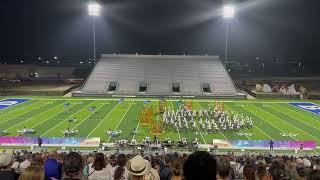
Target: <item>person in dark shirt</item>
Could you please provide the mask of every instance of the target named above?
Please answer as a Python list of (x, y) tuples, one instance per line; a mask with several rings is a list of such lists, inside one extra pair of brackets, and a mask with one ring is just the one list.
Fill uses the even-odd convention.
[(13, 157), (13, 150), (6, 150), (5, 152), (1, 153), (0, 154), (0, 179), (3, 180), (17, 180), (19, 178), (19, 174), (16, 173), (11, 167), (11, 166), (13, 163), (14, 158)]
[(270, 140), (269, 144), (270, 146), (270, 151), (273, 151), (273, 147), (274, 143), (273, 140)]
[(38, 140), (38, 147), (40, 147), (40, 149), (42, 145), (42, 141), (41, 137), (38, 137), (37, 142)]

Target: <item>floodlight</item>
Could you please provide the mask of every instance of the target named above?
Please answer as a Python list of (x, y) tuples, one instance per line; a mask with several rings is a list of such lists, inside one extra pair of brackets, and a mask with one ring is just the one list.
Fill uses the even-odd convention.
[(90, 16), (99, 16), (100, 14), (101, 8), (100, 4), (96, 3), (91, 3), (89, 4), (88, 5), (88, 11)]
[(232, 5), (225, 5), (223, 8), (223, 17), (227, 19), (230, 19), (234, 17), (235, 15), (235, 7)]

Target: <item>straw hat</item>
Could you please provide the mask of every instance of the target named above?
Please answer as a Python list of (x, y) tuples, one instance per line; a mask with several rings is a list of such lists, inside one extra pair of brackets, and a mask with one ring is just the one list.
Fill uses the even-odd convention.
[(133, 158), (134, 159), (129, 160), (126, 166), (128, 170), (129, 173), (136, 176), (142, 176), (147, 173), (150, 169), (151, 167), (151, 163), (148, 161), (144, 159), (143, 159), (141, 155), (138, 155)]

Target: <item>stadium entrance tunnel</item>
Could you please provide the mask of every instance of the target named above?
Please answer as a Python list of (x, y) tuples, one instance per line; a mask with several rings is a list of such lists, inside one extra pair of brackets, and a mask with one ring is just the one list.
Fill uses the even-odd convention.
[(139, 92), (147, 92), (148, 83), (145, 81), (140, 81), (139, 86)]
[(212, 93), (211, 87), (209, 83), (201, 83), (202, 91), (205, 93)]
[(108, 91), (116, 91), (118, 84), (119, 83), (115, 81), (111, 81), (108, 86), (107, 92)]
[(172, 92), (176, 93), (180, 93), (180, 82), (172, 82)]

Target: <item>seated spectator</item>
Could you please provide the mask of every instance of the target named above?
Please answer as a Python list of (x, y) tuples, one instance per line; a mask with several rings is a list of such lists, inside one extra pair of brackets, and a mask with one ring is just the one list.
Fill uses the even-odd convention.
[(13, 163), (14, 158), (13, 157), (13, 150), (9, 149), (11, 150), (7, 150), (4, 152), (0, 153), (0, 180), (17, 180), (19, 176), (11, 167), (11, 166)]
[(20, 163), (20, 170), (23, 171), (24, 170), (31, 165), (32, 157), (32, 155), (28, 153), (29, 154), (25, 154), (25, 158), (24, 161)]
[(113, 173), (112, 169), (109, 165), (108, 167), (106, 161), (104, 154), (100, 153), (97, 153), (95, 156), (94, 162), (89, 164), (89, 166), (88, 179), (97, 180), (103, 180), (107, 179), (107, 180), (111, 179), (111, 177)]
[(285, 176), (285, 169), (284, 165), (278, 162), (279, 161), (274, 161), (274, 163), (273, 161), (269, 170), (269, 172), (271, 176), (272, 179), (275, 180), (279, 180), (286, 179)]
[(45, 179), (45, 175), (44, 170), (42, 166), (28, 166), (27, 168), (23, 170), (18, 180), (43, 180)]
[(158, 173), (155, 169), (151, 168), (151, 163), (147, 160), (143, 159), (141, 155), (138, 155), (128, 161), (127, 166), (128, 171), (129, 175), (128, 179), (133, 180), (159, 180), (160, 178)]
[(189, 156), (184, 164), (183, 168), (184, 176), (185, 180), (195, 180), (199, 179), (204, 180), (216, 180), (217, 170), (217, 163), (215, 158), (207, 152), (203, 151), (198, 151), (196, 152), (195, 152), (190, 155)]
[(128, 171), (125, 166), (126, 166), (127, 160), (127, 159), (126, 155), (122, 154), (120, 154), (117, 158), (117, 164), (114, 168), (113, 171), (114, 169), (113, 179), (116, 180), (126, 180), (128, 176)]
[(290, 160), (288, 160), (286, 161), (285, 172), (285, 176), (289, 178), (290, 179), (296, 179), (298, 178), (298, 174), (296, 170), (296, 166), (295, 163)]
[(57, 151), (52, 151), (50, 152), (49, 153), (49, 158), (46, 160), (44, 164), (45, 174), (46, 179), (49, 179), (54, 178), (59, 180), (60, 178), (61, 180), (62, 170), (62, 164), (56, 159), (57, 157)]
[(182, 162), (179, 160), (175, 160), (174, 162), (173, 160), (171, 167), (172, 173), (172, 177), (169, 179), (174, 180), (182, 180), (183, 176), (183, 169)]
[(84, 165), (81, 155), (75, 152), (71, 152), (64, 157), (63, 164), (62, 168), (64, 173), (63, 176), (63, 180), (80, 180), (82, 176), (82, 172)]
[(299, 167), (297, 168), (298, 178), (296, 179), (301, 180), (305, 180), (306, 178), (306, 177), (305, 173), (306, 175), (304, 167)]
[(224, 156), (223, 156), (219, 159), (218, 168), (218, 179), (226, 180), (230, 178), (231, 176), (232, 178), (231, 172), (232, 172), (231, 170), (230, 161)]
[(320, 170), (316, 169), (314, 170), (312, 170), (309, 175), (308, 180), (320, 180)]
[[(244, 180), (253, 180), (257, 179), (255, 177), (255, 171), (252, 165), (248, 165), (248, 164), (244, 166), (243, 170), (243, 174)], [(263, 180), (259, 178), (259, 177), (258, 175), (259, 180)]]
[(171, 180), (172, 174), (172, 168), (174, 167), (172, 163), (174, 158), (174, 155), (166, 155), (164, 159), (165, 160), (158, 159), (157, 162), (159, 163), (157, 163), (160, 170), (159, 172), (160, 178), (162, 180)]

